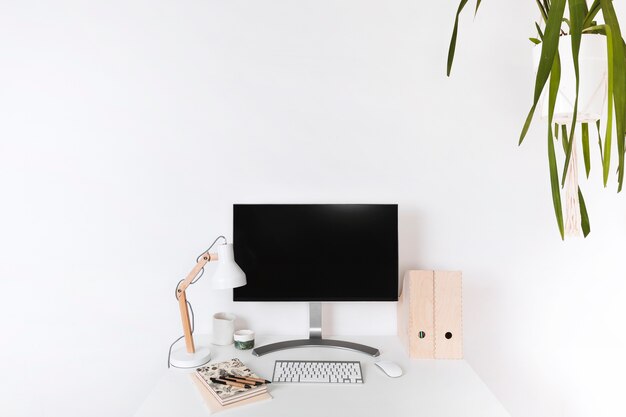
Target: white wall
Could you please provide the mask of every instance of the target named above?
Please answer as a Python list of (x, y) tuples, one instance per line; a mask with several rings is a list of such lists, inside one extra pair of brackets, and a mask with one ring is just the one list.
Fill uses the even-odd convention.
[[(0, 5), (0, 269), (3, 295), (0, 305), (0, 411), (7, 416), (103, 416), (132, 414), (164, 368), (168, 344), (181, 332), (173, 286), (192, 266), (196, 256), (219, 233), (231, 234), (231, 207), (234, 202), (399, 202), (401, 210), (401, 268), (458, 268), (464, 270), (465, 357), (514, 416), (605, 416), (623, 413), (619, 399), (625, 367), (623, 326), (625, 286), (621, 257), (626, 240), (626, 200), (611, 189), (600, 191), (597, 173), (584, 184), (594, 232), (588, 240), (559, 241), (551, 209), (543, 124), (537, 123), (520, 149), (515, 141), (531, 99), (532, 77), (529, 36), (536, 13), (533, 2), (488, 2), (472, 24), (471, 12), (464, 16), (453, 78), (444, 77), (446, 53), (456, 2), (324, 0), (308, 1), (80, 1), (51, 2), (4, 1)], [(211, 293), (205, 278), (189, 291), (197, 313), (197, 331), (210, 331), (209, 314), (221, 310), (237, 312), (246, 324), (262, 333), (304, 334), (307, 317), (305, 304), (232, 304), (229, 293)], [(395, 334), (394, 304), (328, 305), (325, 327), (334, 334)], [(623, 19), (626, 8), (616, 3)]]

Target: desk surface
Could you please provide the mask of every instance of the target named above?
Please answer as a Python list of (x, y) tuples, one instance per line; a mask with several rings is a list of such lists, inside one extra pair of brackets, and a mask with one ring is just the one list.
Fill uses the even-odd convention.
[[(269, 386), (272, 400), (240, 407), (218, 413), (225, 417), (249, 416), (262, 417), (277, 417), (295, 415), (302, 417), (316, 417), (342, 414), (363, 417), (373, 416), (486, 417), (509, 417), (508, 413), (467, 363), (463, 360), (410, 360), (396, 337), (357, 337), (351, 336), (343, 339), (369, 345), (380, 349), (381, 357), (375, 358), (345, 350), (325, 348), (300, 348), (277, 352), (261, 357), (254, 357), (250, 351), (240, 351), (231, 346), (212, 346), (212, 363), (238, 357), (260, 376), (271, 379), (275, 359), (333, 360), (360, 360), (365, 383), (350, 385), (316, 384), (286, 384), (274, 383)], [(205, 417), (210, 414), (191, 378), (191, 371), (171, 369), (165, 371), (152, 391), (136, 412), (135, 417)], [(389, 378), (373, 364), (378, 359), (390, 360), (399, 364), (404, 372), (401, 378)], [(267, 337), (256, 341), (258, 345), (289, 339), (288, 337), (273, 338)]]

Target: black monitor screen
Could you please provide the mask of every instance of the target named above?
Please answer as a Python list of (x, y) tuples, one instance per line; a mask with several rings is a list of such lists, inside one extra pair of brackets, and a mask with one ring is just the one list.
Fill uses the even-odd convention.
[(296, 205), (234, 205), (234, 225), (233, 242), (236, 261), (246, 274), (248, 284), (234, 290), (234, 301), (398, 301), (398, 222), (397, 205), (343, 204)]

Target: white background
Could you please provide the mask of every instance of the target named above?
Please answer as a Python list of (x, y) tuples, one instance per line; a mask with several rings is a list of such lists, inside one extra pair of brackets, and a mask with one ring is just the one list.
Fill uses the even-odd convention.
[[(232, 234), (232, 204), (247, 202), (399, 202), (401, 268), (463, 269), (465, 357), (513, 416), (605, 416), (622, 414), (623, 377), (625, 373), (623, 319), (626, 313), (623, 256), (626, 240), (626, 200), (615, 192), (615, 181), (601, 191), (596, 148), (593, 177), (583, 183), (593, 228), (592, 237), (561, 242), (556, 229), (549, 191), (544, 124), (537, 120), (522, 148), (515, 144), (532, 97), (531, 36), (538, 15), (534, 1), (485, 2), (474, 22), (469, 7), (461, 22), (458, 51), (452, 78), (445, 78), (446, 54), (457, 2), (324, 0), (288, 1), (1, 1), (0, 7), (0, 274), (3, 295), (0, 304), (0, 413), (7, 416), (119, 416), (132, 414), (165, 367), (167, 346), (181, 332), (173, 285), (191, 269), (198, 254), (219, 234)], [(262, 333), (304, 334), (307, 323), (306, 304), (232, 304), (230, 292), (211, 292), (206, 277), (188, 291), (197, 313), (197, 331), (210, 332), (210, 313), (225, 310), (240, 315), (240, 324)], [(395, 334), (395, 304), (328, 304), (324, 325), (328, 334)], [(619, 1), (616, 7), (623, 21), (626, 9)]]

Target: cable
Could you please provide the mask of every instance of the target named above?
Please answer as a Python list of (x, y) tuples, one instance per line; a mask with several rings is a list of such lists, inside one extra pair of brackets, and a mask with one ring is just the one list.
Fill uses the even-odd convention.
[[(225, 244), (227, 243), (227, 239), (222, 235), (219, 235), (213, 242), (210, 246), (197, 257), (196, 262), (199, 262), (200, 258), (205, 254), (208, 254), (209, 252), (219, 239), (223, 239)], [(195, 325), (195, 317), (191, 303), (187, 299), (186, 302), (191, 314), (191, 333), (193, 336)], [(182, 339), (184, 338), (184, 334), (175, 340), (170, 346), (168, 352), (168, 358), (167, 365), (169, 369), (171, 365), (171, 353), (174, 345)], [(204, 266), (199, 272), (197, 276), (190, 282), (190, 285), (194, 284), (203, 276), (204, 272)], [(175, 288), (175, 297), (178, 301), (178, 288), (180, 284), (184, 281), (184, 279), (180, 279)]]

